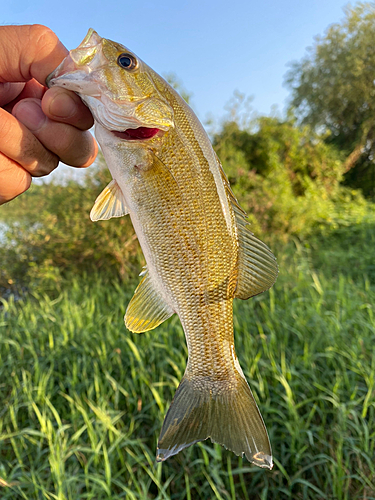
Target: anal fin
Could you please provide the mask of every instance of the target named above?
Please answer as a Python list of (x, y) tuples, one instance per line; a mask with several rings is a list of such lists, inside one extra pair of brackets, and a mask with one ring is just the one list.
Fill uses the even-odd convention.
[(140, 274), (144, 277), (135, 291), (134, 295), (129, 304), (124, 318), (126, 327), (131, 331), (136, 333), (140, 333), (154, 329), (171, 316), (174, 312), (161, 296), (159, 292), (155, 288), (151, 280), (147, 268)]

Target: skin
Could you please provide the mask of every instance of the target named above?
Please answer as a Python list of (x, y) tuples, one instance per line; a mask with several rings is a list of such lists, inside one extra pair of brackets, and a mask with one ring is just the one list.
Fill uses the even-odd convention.
[(68, 51), (50, 29), (41, 25), (28, 25), (26, 26), (4, 26), (0, 27), (0, 112), (0, 204), (7, 202), (24, 192), (30, 187), (33, 178), (47, 175), (55, 169), (60, 161), (75, 167), (86, 167), (93, 163), (98, 151), (98, 145), (88, 130), (93, 124), (93, 119), (89, 110), (75, 93), (61, 88), (46, 89), (45, 79), (67, 55)]

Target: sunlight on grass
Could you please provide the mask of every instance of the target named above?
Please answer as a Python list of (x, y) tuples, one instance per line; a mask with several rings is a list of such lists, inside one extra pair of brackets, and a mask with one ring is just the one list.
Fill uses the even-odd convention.
[(250, 499), (346, 499), (375, 498), (375, 403), (374, 240), (373, 227), (369, 226), (356, 235), (338, 233), (327, 241), (316, 239), (306, 246), (298, 242), (279, 253), (280, 277), (272, 291), (245, 302), (235, 301), (235, 339), (240, 360), (268, 428), (275, 458), (275, 467), (271, 472), (259, 469), (209, 441), (194, 445), (162, 465), (155, 462), (156, 444), (164, 416), (184, 371), (187, 354), (183, 331), (176, 316), (156, 330), (143, 335), (130, 334), (124, 327), (123, 316), (134, 287), (125, 290), (116, 282), (107, 282), (98, 276), (87, 277), (84, 282), (74, 278), (65, 284), (58, 296), (52, 298), (37, 290), (21, 301), (1, 300), (0, 327), (0, 390), (3, 403), (0, 413), (0, 498), (5, 499), (54, 499), (59, 500), (96, 499)]

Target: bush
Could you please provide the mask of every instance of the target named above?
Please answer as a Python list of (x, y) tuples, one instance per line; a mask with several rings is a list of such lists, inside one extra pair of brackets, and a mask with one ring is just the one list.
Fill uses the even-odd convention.
[(121, 278), (125, 279), (134, 274), (135, 266), (139, 268), (138, 260), (140, 256), (139, 247), (129, 217), (125, 217), (93, 223), (88, 216), (96, 198), (111, 179), (110, 173), (104, 166), (104, 162), (100, 161), (97, 166), (92, 168), (81, 185), (72, 181), (63, 186), (50, 183), (35, 185), (21, 197), (1, 208), (1, 216), (7, 227), (5, 231), (3, 244), (0, 248), (0, 286), (18, 285), (35, 279), (58, 281), (60, 275), (68, 271), (80, 274), (98, 269), (108, 274), (119, 274)]
[(323, 225), (336, 225), (336, 211), (345, 212), (345, 204), (364, 206), (364, 213), (370, 205), (363, 198), (360, 193), (340, 186), (344, 171), (342, 158), (335, 148), (325, 142), (326, 137), (318, 134), (308, 127), (298, 127), (293, 120), (281, 121), (275, 118), (263, 117), (258, 120), (254, 131), (240, 130), (236, 122), (227, 122), (220, 133), (214, 136), (214, 146), (232, 185), (234, 191), (243, 207), (247, 211), (254, 232), (258, 234), (275, 234), (286, 239), (291, 235), (307, 235)]
[[(259, 118), (255, 131), (241, 130), (235, 122), (225, 122), (221, 132), (214, 137), (214, 145), (240, 203), (249, 215), (252, 231), (266, 241), (276, 238), (286, 240), (292, 235), (305, 236), (318, 229), (326, 228), (331, 229), (351, 221), (359, 222), (373, 205), (368, 202), (357, 192), (341, 186), (343, 166), (339, 153), (308, 127), (298, 128), (293, 121), (280, 121), (274, 118)], [(29, 192), (1, 208), (0, 219), (6, 222), (7, 228), (0, 251), (0, 285), (7, 288), (36, 282), (52, 283), (53, 289), (67, 271), (81, 275), (97, 269), (108, 275), (118, 275), (127, 281), (136, 275), (141, 266), (142, 257), (129, 217), (125, 217), (92, 223), (88, 215), (95, 199), (112, 178), (101, 158), (96, 167), (89, 169), (83, 183), (70, 182), (63, 186), (50, 183), (34, 186)]]

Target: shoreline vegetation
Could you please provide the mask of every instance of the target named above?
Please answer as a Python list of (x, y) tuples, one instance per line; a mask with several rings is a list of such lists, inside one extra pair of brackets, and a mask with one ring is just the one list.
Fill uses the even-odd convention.
[[(375, 499), (375, 351), (375, 214), (374, 205), (359, 193), (343, 187), (339, 201), (327, 205), (326, 217), (306, 219), (300, 224), (282, 189), (279, 198), (279, 218), (255, 221), (258, 235), (267, 242), (276, 255), (280, 269), (279, 279), (271, 290), (247, 301), (234, 300), (235, 340), (240, 361), (269, 431), (275, 462), (272, 472), (263, 471), (208, 440), (191, 447), (161, 465), (155, 462), (155, 452), (162, 421), (184, 371), (187, 357), (186, 343), (178, 317), (173, 317), (154, 331), (139, 336), (128, 332), (122, 318), (139, 279), (143, 259), (128, 217), (92, 224), (88, 216), (93, 200), (109, 180), (106, 169), (99, 165), (83, 184), (40, 185), (0, 210), (8, 224), (6, 243), (0, 246), (2, 297), (0, 301), (0, 389), (2, 408), (0, 415), (0, 485), (2, 498), (53, 499), (192, 499), (196, 498), (281, 500), (290, 498), (313, 499)], [(247, 185), (241, 193), (242, 171), (233, 187), (242, 205), (246, 204)], [(301, 232), (284, 232), (289, 215)], [(281, 231), (277, 231), (281, 216), (285, 218)], [(261, 203), (267, 204), (266, 193)]]
[(272, 472), (262, 470), (209, 441), (191, 447), (165, 463), (157, 464), (155, 460), (156, 443), (164, 415), (185, 368), (187, 353), (183, 332), (177, 317), (173, 317), (155, 331), (138, 336), (125, 330), (123, 315), (135, 287), (100, 273), (69, 274), (62, 278), (52, 294), (41, 287), (32, 290), (21, 300), (1, 299), (0, 390), (3, 404), (1, 413), (0, 470), (2, 498), (115, 499), (177, 498), (264, 499), (304, 498), (309, 499), (372, 499), (375, 491), (375, 411), (374, 398), (375, 370), (374, 343), (375, 265), (375, 220), (338, 229), (328, 237), (318, 236), (303, 243), (297, 239), (279, 246), (276, 252), (281, 270), (279, 279), (271, 290), (248, 301), (235, 301), (235, 339), (241, 362), (269, 430), (275, 461)]
[(328, 28), (300, 63), (294, 64), (287, 76), (292, 95), (288, 117), (253, 117), (239, 93), (231, 114), (211, 139), (239, 202), (249, 215), (250, 228), (276, 254), (281, 274), (272, 289), (247, 301), (234, 300), (235, 341), (240, 362), (269, 431), (275, 465), (272, 471), (262, 470), (209, 441), (192, 446), (164, 463), (155, 463), (156, 441), (167, 409), (185, 369), (187, 352), (183, 331), (176, 315), (152, 332), (137, 336), (126, 330), (122, 317), (138, 283), (144, 261), (128, 217), (92, 223), (88, 216), (95, 199), (111, 179), (101, 158), (80, 182), (34, 185), (26, 194), (0, 208), (0, 495), (2, 500), (106, 500), (170, 500), (214, 499), (223, 500), (375, 500), (375, 184), (374, 69), (375, 5), (361, 3), (346, 9), (346, 19)]

